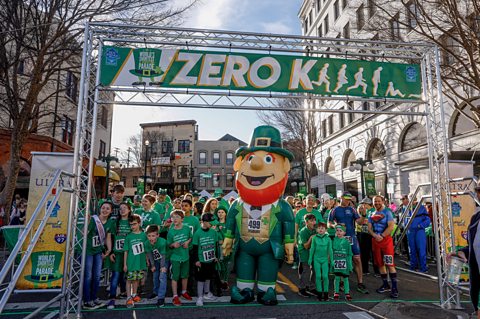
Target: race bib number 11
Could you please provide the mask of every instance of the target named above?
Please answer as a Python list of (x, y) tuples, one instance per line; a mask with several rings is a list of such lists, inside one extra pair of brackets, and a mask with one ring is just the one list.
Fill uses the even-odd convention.
[(144, 252), (144, 246), (142, 242), (140, 243), (135, 244), (132, 246), (132, 250), (134, 255), (138, 255)]

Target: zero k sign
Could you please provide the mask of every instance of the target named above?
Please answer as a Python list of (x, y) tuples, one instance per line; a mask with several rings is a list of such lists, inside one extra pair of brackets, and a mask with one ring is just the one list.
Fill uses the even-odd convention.
[(420, 68), (418, 64), (407, 64), (343, 59), (315, 58), (296, 55), (281, 55), (223, 52), (144, 48), (135, 49), (122, 47), (105, 46), (103, 50), (101, 64), (101, 85), (106, 86), (143, 86), (175, 88), (254, 91), (289, 92), (294, 93), (305, 92), (324, 95), (353, 96), (388, 98), (397, 98), (417, 100), (421, 98), (422, 89), (421, 84)]

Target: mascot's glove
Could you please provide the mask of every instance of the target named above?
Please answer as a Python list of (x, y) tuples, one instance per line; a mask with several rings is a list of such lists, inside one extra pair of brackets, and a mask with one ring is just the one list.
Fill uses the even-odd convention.
[(288, 264), (292, 264), (294, 261), (294, 243), (285, 243), (285, 253), (286, 261)]
[(225, 256), (229, 256), (231, 253), (232, 252), (233, 240), (232, 238), (224, 238), (222, 246), (223, 254)]

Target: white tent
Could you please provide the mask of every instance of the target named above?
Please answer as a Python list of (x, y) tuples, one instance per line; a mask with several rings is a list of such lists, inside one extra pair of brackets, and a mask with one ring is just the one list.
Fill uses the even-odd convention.
[(228, 202), (230, 198), (231, 198), (237, 199), (238, 197), (238, 193), (232, 190), (232, 191), (225, 195), (225, 196), (222, 198)]
[(210, 193), (205, 190), (202, 190), (200, 193), (200, 197), (204, 197), (211, 198), (212, 196)]

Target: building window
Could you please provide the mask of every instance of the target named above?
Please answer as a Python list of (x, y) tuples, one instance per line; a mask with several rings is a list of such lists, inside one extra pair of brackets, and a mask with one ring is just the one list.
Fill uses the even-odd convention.
[(108, 128), (108, 108), (106, 106), (102, 106), (101, 111), (101, 115), (100, 119), (101, 121), (100, 123), (103, 127)]
[(99, 157), (104, 157), (106, 154), (106, 143), (104, 141), (100, 140), (99, 155)]
[(365, 23), (364, 10), (364, 6), (363, 4), (357, 9), (356, 13), (357, 21), (357, 30), (361, 30), (363, 27)]
[(226, 155), (226, 165), (233, 165), (233, 153), (231, 152), (227, 152)]
[(400, 27), (399, 20), (399, 16), (397, 13), (390, 22), (390, 28), (391, 36), (392, 40), (400, 40)]
[[(341, 130), (344, 126), (344, 113), (339, 113), (339, 122), (340, 128)], [(343, 106), (341, 109), (344, 110)]]
[(234, 183), (234, 174), (232, 173), (227, 173), (226, 176), (226, 187), (233, 187)]
[(163, 179), (167, 179), (171, 180), (172, 178), (172, 168), (169, 166), (160, 166), (160, 178)]
[[(449, 129), (451, 137), (458, 136), (473, 131), (478, 130), (472, 121), (467, 117), (475, 118), (474, 114), (471, 107), (467, 106), (467, 103), (460, 107), (460, 108), (466, 116), (459, 112), (460, 111), (455, 111), (450, 119), (450, 129)], [(471, 102), (477, 109), (479, 106), (479, 100), (475, 100)]]
[(220, 174), (216, 173), (214, 175), (213, 173), (212, 180), (212, 186), (215, 187), (219, 187), (220, 185)]
[(73, 102), (77, 102), (78, 78), (77, 80), (77, 78), (73, 73), (72, 71), (67, 71), (66, 86), (66, 96), (70, 98)]
[(320, 12), (321, 4), (321, 0), (316, 0), (316, 7), (317, 13)]
[(177, 168), (177, 178), (180, 179), (186, 179), (188, 178), (188, 174), (189, 166), (185, 165), (179, 165)]
[(322, 135), (323, 138), (326, 138), (327, 136), (327, 126), (326, 119), (323, 119), (321, 123)]
[(199, 179), (199, 187), (206, 187), (206, 179), (201, 177)]
[(343, 28), (343, 37), (347, 39), (351, 38), (350, 37), (350, 26), (348, 21)]
[(324, 34), (327, 35), (329, 31), (329, 18), (328, 14), (327, 14), (324, 19)]
[(169, 154), (173, 153), (173, 141), (162, 141), (162, 154)]
[(344, 153), (342, 163), (342, 169), (345, 169), (349, 167), (351, 162), (355, 161), (356, 159), (354, 152), (351, 149), (347, 149)]
[(310, 10), (309, 15), (309, 21), (310, 25), (313, 24), (313, 10)]
[(190, 140), (179, 140), (178, 143), (178, 152), (181, 153), (186, 153), (190, 152)]
[(333, 122), (333, 115), (329, 115), (331, 116), (328, 116), (328, 129), (329, 135), (333, 134), (334, 129)]
[(220, 165), (220, 152), (216, 151), (215, 150), (212, 154), (212, 164), (215, 165)]
[(367, 155), (367, 159), (372, 160), (380, 159), (385, 157), (386, 153), (386, 151), (383, 143), (380, 139), (376, 138), (375, 139), (371, 141), (366, 153)]
[(132, 185), (133, 187), (137, 187), (138, 179), (140, 177), (134, 176), (132, 179)]
[(207, 164), (207, 153), (205, 151), (201, 151), (200, 153), (199, 151), (199, 164), (203, 164), (203, 165)]
[(416, 4), (415, 1), (412, 1), (407, 4), (407, 23), (410, 30), (414, 29), (417, 25), (418, 13), (418, 9)]
[(24, 75), (25, 75), (25, 59), (24, 61), (23, 59), (19, 61), (18, 64), (17, 70), (17, 74)]
[(339, 1), (341, 0), (336, 0), (334, 3), (334, 19), (337, 20), (340, 14)]
[(331, 173), (335, 171), (335, 164), (332, 157), (328, 157), (325, 162), (325, 173)]
[(425, 127), (419, 123), (416, 122), (409, 125), (406, 129), (401, 140), (400, 150), (401, 152), (411, 150), (416, 148), (427, 144), (427, 133)]
[(348, 0), (342, 0), (342, 9), (345, 9), (346, 8), (348, 4)]
[(377, 8), (376, 7), (377, 5), (375, 0), (368, 0), (367, 2), (368, 8), (369, 18), (372, 18), (375, 13)]
[(68, 116), (64, 116), (64, 118), (62, 122), (62, 142), (72, 145), (73, 139), (73, 133), (74, 129), (73, 127), (74, 123), (72, 119), (71, 120)]

